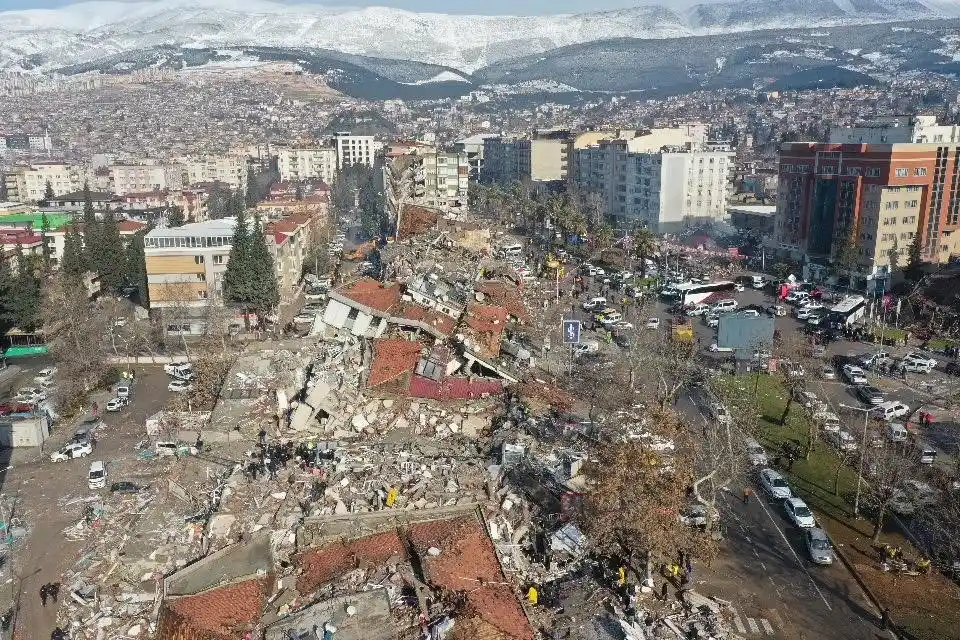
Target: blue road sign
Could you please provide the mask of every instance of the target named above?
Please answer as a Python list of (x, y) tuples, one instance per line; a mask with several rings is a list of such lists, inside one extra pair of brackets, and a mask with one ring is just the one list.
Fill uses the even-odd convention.
[(563, 344), (580, 344), (581, 326), (582, 326), (580, 320), (569, 320), (565, 319), (562, 324), (563, 330)]

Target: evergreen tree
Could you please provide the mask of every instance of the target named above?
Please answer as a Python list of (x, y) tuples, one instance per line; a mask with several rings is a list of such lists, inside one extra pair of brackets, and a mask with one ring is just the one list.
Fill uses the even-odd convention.
[(7, 260), (0, 258), (0, 334), (4, 334), (15, 325), (15, 319), (13, 318), (12, 299), (14, 283), (14, 275)]
[(100, 228), (98, 272), (100, 276), (101, 285), (106, 291), (115, 292), (122, 286), (124, 274), (124, 246), (120, 234), (118, 222), (112, 210), (107, 210), (104, 214), (104, 218)]
[(178, 207), (173, 207), (167, 217), (167, 226), (171, 228), (183, 226), (185, 223), (185, 217), (182, 208)]
[(84, 264), (87, 269), (98, 273), (101, 262), (102, 253), (100, 239), (100, 225), (95, 216), (89, 184), (85, 181), (83, 189), (83, 230)]
[(246, 184), (246, 194), (245, 203), (248, 208), (254, 208), (259, 201), (254, 173), (252, 168), (248, 168)]
[(909, 248), (908, 255), (908, 262), (904, 271), (907, 279), (915, 282), (919, 280), (922, 275), (922, 265), (921, 242), (920, 233), (915, 233), (913, 240)]
[(13, 279), (8, 304), (10, 322), (24, 331), (33, 331), (41, 324), (40, 313), (41, 296), (40, 287), (40, 281), (37, 275), (36, 260), (34, 256), (26, 256), (21, 245), (18, 243), (15, 250), (15, 258), (17, 265), (17, 273)]
[(41, 206), (48, 206), (55, 197), (55, 193), (51, 183), (48, 179), (45, 184), (44, 198), (41, 202)]
[(257, 314), (261, 320), (276, 307), (280, 299), (273, 258), (266, 243), (259, 215), (257, 215), (248, 239), (249, 249), (247, 257), (252, 278), (250, 284), (249, 305)]
[(127, 286), (137, 287), (138, 292), (138, 301), (146, 307), (149, 303), (144, 247), (144, 233), (138, 233), (130, 239), (126, 247), (125, 266), (124, 275)]
[(248, 302), (250, 298), (250, 285), (252, 278), (250, 271), (249, 252), (249, 233), (244, 213), (242, 209), (238, 216), (231, 244), (231, 248), (226, 269), (223, 275), (222, 288), (225, 301), (242, 305), (246, 312)]
[(227, 211), (227, 217), (235, 217), (239, 219), (244, 213), (246, 208), (243, 194), (240, 189), (238, 189), (231, 193), (228, 200)]
[(42, 212), (41, 217), (41, 223), (40, 227), (42, 240), (42, 265), (45, 273), (49, 272), (50, 266), (50, 257), (48, 247), (48, 236), (50, 229), (50, 225), (49, 220), (45, 212)]
[(295, 188), (294, 199), (298, 201), (303, 200), (304, 195), (302, 183), (298, 182)]
[(82, 244), (82, 240), (75, 227), (71, 225), (66, 231), (64, 239), (64, 250), (61, 265), (61, 271), (67, 279), (74, 283), (79, 283), (87, 270), (85, 262), (84, 252)]

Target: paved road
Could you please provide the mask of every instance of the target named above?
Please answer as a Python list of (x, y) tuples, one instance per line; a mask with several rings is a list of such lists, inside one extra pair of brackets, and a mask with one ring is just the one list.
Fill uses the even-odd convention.
[[(820, 567), (807, 560), (801, 530), (786, 519), (779, 502), (769, 500), (758, 491), (745, 505), (739, 495), (724, 493), (718, 505), (726, 537), (721, 558), (709, 569), (696, 569), (698, 578), (706, 577), (704, 584), (696, 587), (706, 593), (731, 601), (736, 611), (733, 620), (734, 630), (748, 636), (847, 640), (872, 639), (878, 636), (878, 614), (845, 567), (839, 562), (829, 567)], [(701, 408), (690, 394), (684, 393), (676, 406), (696, 424), (701, 418)]]

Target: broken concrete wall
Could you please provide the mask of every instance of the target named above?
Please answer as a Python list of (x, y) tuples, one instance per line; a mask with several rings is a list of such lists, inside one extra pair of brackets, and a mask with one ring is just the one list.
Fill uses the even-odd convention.
[(274, 562), (271, 550), (269, 532), (260, 532), (252, 536), (248, 541), (230, 546), (203, 558), (187, 566), (166, 578), (164, 582), (164, 592), (166, 596), (192, 595), (219, 585), (232, 582), (242, 578), (273, 571)]

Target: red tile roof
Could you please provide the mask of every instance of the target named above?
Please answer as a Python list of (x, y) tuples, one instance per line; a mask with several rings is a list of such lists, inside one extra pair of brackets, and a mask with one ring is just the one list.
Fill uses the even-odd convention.
[(509, 314), (518, 320), (523, 323), (529, 324), (532, 320), (531, 316), (520, 295), (520, 290), (516, 287), (504, 283), (496, 282), (485, 282), (479, 284), (475, 289), (489, 298), (491, 302), (506, 309)]
[(483, 355), (492, 356), (498, 355), (500, 351), (500, 338), (507, 324), (509, 315), (506, 309), (498, 306), (470, 303), (467, 308), (465, 319), (465, 323), (478, 343), (479, 349)]
[(421, 376), (413, 375), (408, 392), (411, 397), (424, 398), (431, 398), (435, 400), (472, 399), (483, 397), (484, 394), (495, 395), (503, 391), (504, 383), (499, 380), (477, 379), (470, 379), (454, 377), (447, 377), (437, 381)]
[(298, 556), (297, 561), (302, 568), (302, 572), (297, 580), (297, 590), (302, 594), (309, 594), (324, 585), (343, 576), (356, 568), (366, 565), (383, 565), (395, 558), (399, 560), (407, 558), (404, 544), (395, 530), (345, 542), (337, 542), (319, 549), (306, 551)]
[[(421, 561), (425, 577), (429, 584), (464, 595), (467, 609), (512, 638), (530, 640), (534, 637), (529, 621), (502, 572), (490, 539), (482, 524), (474, 517), (464, 517), (454, 520), (436, 521), (412, 525), (408, 535)], [(442, 552), (435, 557), (428, 554), (429, 547), (439, 548)]]
[(340, 295), (367, 307), (386, 313), (399, 302), (401, 295), (400, 287), (396, 285), (385, 287), (379, 282), (371, 278), (362, 278), (354, 282), (344, 285), (334, 291)]
[(220, 587), (195, 595), (166, 600), (160, 615), (158, 638), (194, 638), (206, 640), (235, 640), (251, 629), (260, 619), (267, 595), (272, 586), (272, 578), (260, 578)]
[(390, 339), (378, 339), (373, 341), (374, 355), (367, 387), (374, 387), (397, 378), (413, 370), (419, 360), (423, 345), (415, 341)]
[(431, 327), (439, 333), (449, 337), (452, 333), (456, 323), (454, 319), (447, 315), (433, 309), (429, 309), (416, 304), (408, 303), (402, 303), (399, 308), (393, 311), (394, 316), (403, 318), (408, 320), (421, 322)]

